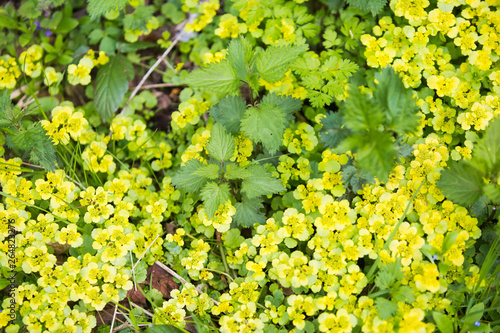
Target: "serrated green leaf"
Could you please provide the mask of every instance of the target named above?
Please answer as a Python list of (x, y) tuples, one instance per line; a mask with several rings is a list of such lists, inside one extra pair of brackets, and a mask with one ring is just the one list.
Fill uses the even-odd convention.
[(485, 176), (492, 172), (495, 174), (500, 172), (500, 118), (496, 118), (489, 123), (482, 138), (474, 145), (472, 160), (470, 162), (475, 168), (481, 171)]
[(127, 4), (129, 0), (88, 0), (87, 10), (90, 16), (91, 20), (96, 20), (108, 12), (112, 10), (120, 10), (124, 8)]
[(238, 87), (242, 84), (238, 78), (236, 71), (228, 60), (223, 60), (219, 63), (213, 63), (204, 68), (199, 69), (194, 71), (189, 74), (185, 81), (189, 85), (196, 88), (208, 89), (211, 92), (223, 95), (228, 94), (233, 94), (237, 92)]
[(263, 224), (265, 223), (266, 219), (265, 215), (261, 211), (262, 207), (263, 209), (262, 199), (258, 198), (251, 199), (243, 198), (243, 201), (235, 204), (236, 212), (233, 216), (233, 220), (238, 226), (243, 228), (252, 226), (256, 223)]
[(189, 192), (198, 192), (206, 183), (208, 179), (203, 176), (193, 174), (201, 167), (205, 165), (202, 162), (196, 159), (192, 159), (185, 166), (179, 169), (175, 175), (172, 180), (172, 185), (185, 190)]
[(204, 177), (212, 180), (218, 178), (219, 176), (219, 169), (220, 169), (218, 165), (211, 163), (207, 165), (203, 165), (193, 172), (193, 175), (198, 176)]
[(385, 320), (394, 315), (398, 309), (398, 308), (397, 304), (386, 299), (381, 297), (378, 297), (375, 301), (375, 307), (377, 310), (378, 315), (380, 319)]
[(245, 167), (242, 167), (234, 163), (231, 163), (226, 165), (226, 171), (224, 177), (225, 178), (229, 180), (241, 179), (245, 179), (251, 176), (252, 175), (250, 171)]
[(12, 124), (15, 118), (13, 110), (13, 106), (7, 89), (4, 89), (0, 97), (0, 120), (6, 125), (4, 126), (9, 126), (6, 124)]
[(373, 95), (376, 102), (382, 109), (386, 111), (386, 126), (389, 128), (402, 135), (415, 132), (419, 125), (419, 118), (417, 115), (418, 108), (415, 103), (416, 101), (413, 97), (412, 90), (405, 88), (402, 80), (392, 67), (386, 67), (381, 72), (375, 73), (375, 77), (378, 82), (374, 90)]
[(307, 97), (310, 101), (312, 106), (316, 108), (320, 108), (331, 104), (334, 98), (331, 96), (327, 94), (320, 91), (312, 90), (307, 90), (308, 94), (307, 93)]
[(280, 46), (274, 46), (268, 47), (265, 51), (258, 54), (256, 60), (256, 68), (263, 79), (269, 82), (272, 82), (280, 80), (288, 69), (291, 63), (297, 59), (302, 54), (309, 48), (305, 45), (295, 46)]
[(45, 131), (40, 123), (33, 123), (25, 129), (27, 130), (16, 131), (11, 137), (12, 143), (16, 148), (30, 152), (30, 160), (46, 169), (47, 171), (51, 171), (55, 170), (56, 164), (56, 151), (52, 142), (49, 136), (47, 136)]
[(216, 123), (213, 127), (211, 131), (211, 136), (209, 141), (207, 145), (207, 151), (211, 157), (213, 157), (219, 161), (225, 161), (230, 159), (234, 155), (235, 143), (234, 139), (231, 134), (228, 134), (226, 130), (222, 124)]
[(283, 110), (285, 117), (285, 126), (288, 126), (289, 123), (293, 121), (295, 112), (301, 109), (302, 105), (302, 100), (294, 98), (290, 96), (279, 96), (274, 93), (267, 93), (262, 99), (261, 103), (269, 104), (273, 104), (279, 106)]
[(248, 169), (252, 175), (243, 181), (241, 191), (246, 194), (247, 198), (254, 198), (263, 195), (269, 195), (281, 192), (285, 190), (284, 186), (280, 180), (271, 176), (271, 175), (263, 166), (259, 165), (250, 165)]
[(450, 316), (433, 310), (432, 315), (434, 320), (440, 332), (445, 333), (453, 333), (454, 331), (454, 326), (452, 320), (448, 317)]
[(374, 182), (373, 176), (363, 170), (359, 170), (355, 167), (351, 165), (343, 167), (342, 174), (342, 181), (343, 183), (352, 187), (352, 191), (355, 193), (362, 189), (365, 184)]
[(374, 16), (378, 14), (382, 11), (385, 6), (387, 2), (387, 0), (347, 0), (347, 3), (351, 6), (355, 7), (364, 11), (370, 11), (372, 14)]
[(240, 35), (238, 39), (233, 39), (228, 46), (228, 59), (236, 71), (238, 79), (244, 80), (249, 73), (247, 67), (247, 65), (250, 61), (253, 55), (252, 47), (248, 40), (244, 37)]
[(346, 126), (350, 129), (354, 131), (376, 130), (385, 120), (384, 114), (380, 106), (373, 101), (367, 94), (362, 94), (357, 86), (351, 86), (351, 90), (349, 92), (349, 96), (344, 105), (344, 115), (343, 119)]
[(484, 184), (481, 173), (476, 169), (463, 161), (457, 162), (449, 162), (449, 168), (442, 171), (439, 179), (436, 184), (447, 198), (456, 203), (465, 206), (471, 205), (481, 197), (482, 193), (482, 188)]
[(342, 117), (340, 113), (329, 112), (325, 118), (323, 118), (321, 122), (323, 126), (321, 130), (319, 131), (320, 135), (320, 142), (324, 143), (328, 147), (335, 148), (346, 138), (348, 134), (348, 130), (344, 125)]
[(398, 290), (392, 295), (394, 300), (398, 302), (404, 302), (408, 304), (412, 304), (415, 300), (415, 297), (412, 288), (408, 286), (400, 286)]
[(246, 103), (241, 97), (237, 96), (227, 96), (222, 99), (216, 104), (210, 108), (209, 113), (215, 120), (225, 126), (228, 132), (233, 133), (239, 132), (240, 128), (240, 123), (246, 109)]
[(133, 68), (130, 62), (126, 58), (121, 55), (115, 55), (110, 58), (109, 62), (98, 70), (94, 95), (95, 96), (94, 105), (102, 121), (106, 122), (111, 119), (114, 113), (118, 108), (129, 88), (127, 79), (132, 74), (133, 76)]
[(500, 185), (491, 183), (490, 184), (486, 184), (483, 188), (484, 193), (489, 200), (494, 204), (500, 204)]
[(375, 280), (376, 286), (380, 289), (390, 289), (394, 283), (402, 279), (403, 273), (401, 269), (401, 265), (400, 260), (396, 261), (397, 262), (383, 264), (380, 269)]
[(214, 182), (210, 182), (205, 185), (201, 191), (201, 197), (204, 203), (204, 207), (207, 214), (209, 218), (213, 218), (214, 214), (221, 204), (225, 204), (230, 198), (230, 189), (227, 183), (218, 184)]
[(355, 163), (361, 168), (370, 173), (381, 181), (386, 182), (395, 162), (396, 153), (394, 147), (392, 135), (387, 132), (370, 131), (363, 134), (356, 134), (349, 137), (342, 143), (340, 148), (344, 151), (350, 150), (356, 153)]
[(255, 143), (262, 143), (265, 148), (272, 154), (277, 152), (282, 142), (284, 131), (286, 127), (284, 113), (280, 107), (276, 105), (268, 103), (261, 103), (258, 108), (251, 108), (247, 109), (241, 122), (241, 130), (245, 132), (245, 135)]

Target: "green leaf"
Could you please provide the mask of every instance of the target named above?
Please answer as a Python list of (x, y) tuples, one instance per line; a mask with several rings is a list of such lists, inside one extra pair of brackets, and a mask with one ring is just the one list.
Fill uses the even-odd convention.
[(88, 0), (87, 10), (90, 16), (91, 20), (97, 20), (103, 15), (112, 10), (120, 10), (124, 8), (127, 4), (129, 0)]
[(406, 134), (415, 132), (419, 125), (419, 118), (417, 115), (418, 108), (415, 103), (416, 101), (413, 97), (412, 90), (405, 88), (402, 80), (392, 67), (386, 67), (381, 72), (375, 73), (375, 77), (378, 82), (374, 91), (373, 95), (376, 102), (382, 109), (386, 111), (387, 127), (400, 134)]
[(226, 171), (224, 177), (226, 179), (230, 180), (241, 179), (245, 179), (251, 176), (252, 175), (251, 173), (246, 167), (242, 167), (234, 163), (231, 163), (226, 165)]
[(397, 304), (386, 299), (381, 297), (378, 297), (375, 301), (375, 307), (377, 310), (378, 315), (380, 319), (385, 320), (393, 316), (396, 312), (398, 308)]
[(7, 89), (4, 89), (0, 97), (0, 115), (1, 127), (10, 126), (14, 121), (15, 120), (15, 116), (13, 111), (13, 107), (12, 103), (10, 99), (10, 94), (9, 94)]
[(125, 29), (131, 30), (135, 30), (146, 31), (148, 23), (151, 19), (155, 10), (153, 6), (146, 6), (142, 5), (144, 6), (139, 6), (135, 8), (133, 12), (124, 16), (123, 23)]
[(173, 326), (169, 325), (154, 325), (156, 326), (148, 327), (145, 331), (144, 329), (144, 333), (179, 333), (183, 332), (183, 331)]
[(202, 162), (196, 159), (192, 159), (185, 166), (178, 170), (172, 180), (172, 185), (179, 187), (189, 192), (196, 192), (200, 190), (207, 182), (207, 178), (203, 176), (197, 175), (194, 173), (201, 167), (205, 165)]
[(19, 36), (19, 42), (22, 47), (26, 46), (29, 43), (31, 39), (33, 34), (31, 33), (27, 33), (29, 34), (23, 34)]
[(209, 113), (218, 122), (225, 126), (229, 133), (235, 133), (239, 132), (240, 128), (240, 123), (246, 109), (246, 105), (244, 100), (238, 96), (227, 96), (222, 99), (216, 104), (210, 108)]
[(204, 207), (207, 214), (209, 218), (213, 218), (214, 214), (221, 204), (225, 204), (230, 198), (230, 189), (227, 183), (218, 184), (214, 182), (210, 182), (205, 185), (201, 191), (201, 197), (204, 203)]
[(234, 249), (238, 248), (240, 245), (245, 239), (246, 238), (242, 237), (239, 229), (230, 229), (225, 235), (224, 240), (224, 244), (227, 248)]
[(470, 323), (471, 324), (476, 322), (477, 321), (481, 320), (482, 317), (484, 312), (485, 307), (483, 302), (476, 304), (471, 308), (469, 310), (465, 316), (461, 319), (466, 323)]
[(347, 0), (347, 3), (351, 6), (355, 7), (364, 11), (370, 11), (372, 14), (374, 16), (378, 14), (382, 11), (385, 6), (387, 2), (387, 0)]
[(264, 207), (262, 203), (262, 199), (258, 198), (249, 199), (244, 197), (242, 202), (237, 202), (234, 206), (236, 209), (236, 214), (232, 217), (234, 222), (240, 227), (244, 228), (253, 226), (255, 223), (264, 224), (266, 220), (265, 215), (260, 211)]
[(209, 141), (207, 145), (207, 151), (211, 157), (213, 157), (219, 161), (226, 161), (230, 159), (234, 154), (235, 147), (235, 143), (234, 139), (231, 134), (228, 134), (224, 126), (217, 122), (213, 127), (211, 131), (211, 136)]
[(494, 204), (500, 204), (500, 185), (491, 183), (490, 183), (488, 184), (487, 184), (483, 187), (484, 193), (489, 200)]
[(379, 179), (381, 182), (386, 182), (395, 162), (396, 153), (394, 148), (392, 135), (387, 132), (370, 131), (364, 134), (356, 134), (349, 137), (342, 143), (341, 148), (344, 151), (350, 150), (356, 153), (356, 164), (363, 169)]
[(471, 164), (485, 175), (489, 174), (491, 172), (499, 174), (500, 170), (500, 118), (496, 118), (490, 122), (485, 131), (483, 136), (474, 146)]
[(263, 79), (269, 82), (272, 82), (280, 80), (288, 69), (292, 62), (293, 62), (308, 49), (307, 45), (293, 46), (287, 45), (289, 46), (274, 46), (268, 47), (265, 51), (258, 54), (256, 60), (256, 68)]
[(211, 163), (207, 165), (203, 165), (193, 172), (193, 175), (198, 176), (204, 177), (212, 180), (218, 178), (219, 178), (219, 166), (216, 164)]
[(440, 332), (445, 333), (452, 333), (454, 332), (454, 328), (452, 320), (448, 317), (450, 316), (433, 310), (432, 315), (434, 320)]
[(364, 185), (368, 183), (374, 182), (373, 176), (363, 170), (359, 170), (352, 165), (347, 165), (349, 166), (344, 167), (342, 171), (342, 181), (346, 186), (351, 185), (353, 193), (356, 193), (363, 188)]
[(109, 62), (99, 69), (96, 80), (94, 105), (102, 121), (106, 122), (111, 119), (114, 113), (118, 108), (128, 90), (128, 83), (127, 78), (133, 75), (133, 67), (127, 59), (121, 55), (115, 55), (110, 58)]
[(352, 85), (348, 97), (344, 105), (344, 117), (343, 117), (345, 125), (350, 129), (354, 131), (375, 130), (383, 123), (385, 119), (384, 114), (380, 106), (374, 103), (374, 101), (366, 94), (361, 93), (358, 87)]
[(348, 129), (344, 126), (341, 114), (337, 113), (329, 112), (325, 118), (323, 118), (321, 122), (323, 126), (319, 132), (320, 136), (320, 141), (328, 147), (332, 148), (336, 148), (348, 135)]
[(10, 286), (10, 282), (9, 280), (4, 278), (0, 278), (0, 290), (1, 290), (8, 286), (9, 284)]
[(409, 286), (400, 286), (396, 292), (392, 294), (393, 299), (397, 302), (404, 302), (408, 304), (412, 304), (415, 300), (415, 295), (414, 297), (413, 289)]
[(78, 20), (70, 17), (66, 16), (62, 18), (57, 27), (54, 31), (54, 33), (61, 34), (67, 34), (78, 26), (79, 22)]
[(268, 103), (261, 103), (258, 109), (253, 107), (246, 110), (244, 117), (241, 122), (241, 129), (249, 139), (256, 143), (260, 142), (272, 154), (277, 152), (282, 142), (284, 131), (286, 127), (285, 122), (285, 118), (282, 109), (276, 105)]
[(27, 151), (30, 153), (30, 160), (36, 164), (40, 165), (48, 171), (53, 171), (56, 167), (56, 151), (51, 139), (47, 136), (45, 131), (40, 123), (33, 123), (24, 130), (16, 131), (12, 136), (12, 144), (19, 149)]
[(236, 71), (232, 66), (228, 60), (223, 60), (219, 63), (213, 63), (204, 68), (196, 70), (189, 74), (185, 81), (189, 85), (195, 88), (199, 88), (206, 89), (214, 93), (222, 95), (229, 94), (233, 94), (237, 92), (237, 90), (241, 83), (237, 75)]
[(395, 261), (397, 262), (383, 264), (380, 269), (375, 280), (376, 286), (380, 289), (390, 289), (394, 283), (400, 281), (403, 277), (403, 273), (401, 269), (401, 265), (400, 260)]
[(440, 179), (436, 183), (437, 186), (447, 198), (456, 203), (465, 206), (471, 205), (481, 197), (484, 184), (481, 173), (475, 168), (463, 161), (457, 162), (452, 161), (449, 165), (449, 169), (444, 169), (441, 173)]
[(236, 71), (238, 79), (244, 80), (249, 73), (247, 67), (247, 63), (249, 63), (253, 55), (252, 47), (251, 46), (247, 39), (240, 35), (238, 39), (232, 39), (228, 46), (228, 59)]
[(285, 127), (294, 120), (294, 113), (302, 108), (302, 100), (294, 98), (290, 96), (279, 96), (274, 93), (267, 93), (262, 99), (261, 103), (272, 104), (279, 106), (283, 112), (285, 116)]
[(243, 181), (241, 191), (246, 194), (248, 198), (254, 198), (263, 195), (269, 195), (281, 192), (285, 190), (285, 188), (280, 180), (272, 176), (263, 166), (259, 165), (250, 165), (248, 168), (252, 175)]

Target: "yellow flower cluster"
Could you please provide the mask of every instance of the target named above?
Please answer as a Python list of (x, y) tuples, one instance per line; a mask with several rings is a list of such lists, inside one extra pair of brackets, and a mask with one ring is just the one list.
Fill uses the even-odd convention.
[(253, 150), (253, 146), (252, 141), (248, 138), (242, 133), (240, 133), (234, 138), (235, 142), (235, 149), (233, 157), (232, 156), (231, 161), (235, 161), (239, 163), (240, 166), (245, 166), (249, 164), (248, 158), (252, 155)]
[(77, 141), (82, 134), (88, 130), (88, 122), (84, 117), (83, 111), (76, 111), (70, 102), (64, 102), (52, 110), (52, 121), (44, 120), (40, 122), (47, 133), (56, 145), (60, 144), (68, 144), (70, 137), (74, 140)]
[(68, 65), (68, 82), (73, 85), (79, 85), (77, 84), (85, 85), (89, 85), (91, 78), (90, 73), (93, 68), (99, 65), (103, 65), (107, 63), (109, 59), (103, 51), (100, 51), (97, 60), (95, 57), (95, 53), (91, 48), (85, 56), (80, 59), (78, 65), (72, 64)]
[[(369, 66), (376, 67), (390, 65), (402, 75), (405, 86), (417, 88), (424, 82), (437, 96), (428, 96), (419, 100), (418, 104), (425, 114), (425, 125), (433, 127), (435, 131), (457, 136), (473, 128), (477, 131), (485, 129), (489, 121), (500, 114), (498, 107), (498, 99), (495, 92), (497, 86), (494, 65), (500, 54), (498, 7), (486, 1), (437, 1), (437, 8), (431, 9), (429, 1), (413, 1), (391, 0), (390, 5), (396, 16), (404, 17), (408, 23), (396, 26), (390, 17), (383, 17), (373, 29), (373, 35), (364, 34), (361, 39), (366, 48), (365, 54)], [(451, 53), (446, 43), (450, 43), (458, 48), (458, 53)], [(467, 156), (467, 152), (460, 152), (454, 157)], [(466, 61), (462, 62), (464, 56)]]
[(200, 119), (200, 116), (204, 113), (209, 109), (209, 104), (205, 101), (198, 98), (191, 98), (186, 101), (179, 104), (178, 111), (172, 112), (172, 122), (173, 126), (177, 126), (180, 128), (184, 128), (187, 124), (196, 125)]
[(273, 92), (279, 95), (283, 95), (290, 96), (297, 99), (305, 99), (307, 96), (307, 92), (304, 87), (299, 86), (296, 79), (291, 70), (289, 70), (281, 80), (274, 82), (268, 82), (260, 77), (259, 81), (259, 85), (264, 86), (268, 91)]
[(10, 89), (14, 88), (21, 73), (18, 65), (15, 59), (7, 55), (0, 59), (0, 89), (6, 89), (4, 88)]
[(36, 78), (40, 76), (42, 72), (42, 64), (39, 60), (43, 57), (43, 50), (41, 46), (35, 44), (31, 46), (19, 56), (19, 60), (21, 71), (32, 78)]
[(243, 34), (247, 32), (247, 27), (245, 23), (238, 23), (238, 18), (230, 14), (225, 14), (220, 17), (219, 29), (218, 27), (215, 31), (215, 35), (216, 35), (222, 38), (228, 38), (226, 37), (236, 38), (239, 34)]
[[(209, 0), (200, 4), (198, 8), (198, 12), (200, 15), (195, 18), (193, 22), (187, 23), (185, 29), (188, 32), (196, 31), (200, 31), (210, 23), (212, 22), (216, 14), (216, 12), (220, 7), (219, 0)], [(190, 9), (188, 6), (188, 2), (196, 6), (197, 1), (186, 1), (186, 5), (182, 6), (184, 11), (192, 11), (190, 10), (195, 7), (193, 5)]]
[(203, 152), (207, 153), (206, 150), (206, 146), (209, 140), (211, 134), (210, 130), (204, 127), (200, 127), (192, 137), (191, 140), (192, 144), (185, 150), (181, 157), (183, 165), (192, 159), (197, 159), (205, 163), (206, 163), (205, 153), (202, 155)]

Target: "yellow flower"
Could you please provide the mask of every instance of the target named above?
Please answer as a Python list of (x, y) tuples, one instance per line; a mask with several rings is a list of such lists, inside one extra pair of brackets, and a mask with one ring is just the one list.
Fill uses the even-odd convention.
[(93, 60), (86, 56), (80, 60), (78, 65), (72, 64), (68, 66), (68, 80), (70, 84), (75, 85), (79, 84), (86, 85), (90, 83), (91, 78), (90, 73), (94, 65)]
[(216, 35), (222, 38), (228, 38), (226, 37), (236, 38), (239, 34), (247, 33), (247, 27), (245, 23), (238, 23), (238, 18), (230, 14), (225, 14), (221, 16), (221, 20), (219, 24), (219, 28), (216, 29), (215, 32)]

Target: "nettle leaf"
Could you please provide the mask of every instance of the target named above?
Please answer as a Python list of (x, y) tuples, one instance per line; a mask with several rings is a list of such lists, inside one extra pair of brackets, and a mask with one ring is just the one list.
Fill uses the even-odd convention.
[(236, 71), (238, 79), (243, 80), (250, 74), (247, 68), (247, 64), (249, 64), (252, 58), (253, 54), (252, 46), (247, 39), (240, 35), (238, 39), (233, 39), (228, 46), (228, 59)]
[(108, 63), (103, 66), (98, 70), (94, 95), (95, 96), (94, 105), (102, 121), (106, 122), (111, 119), (114, 113), (118, 108), (128, 90), (128, 80), (133, 73), (133, 68), (131, 64), (126, 58), (118, 54), (111, 57)]
[(201, 197), (204, 203), (204, 207), (207, 214), (209, 218), (213, 218), (214, 215), (220, 204), (225, 204), (229, 200), (231, 195), (229, 185), (225, 183), (218, 184), (214, 182), (210, 182), (205, 185), (201, 191)]
[(146, 31), (148, 22), (150, 21), (153, 16), (155, 9), (153, 6), (137, 6), (131, 14), (127, 14), (124, 16), (123, 23), (124, 27), (129, 30), (137, 30)]
[(307, 51), (308, 47), (307, 45), (294, 46), (288, 45), (286, 46), (274, 46), (268, 47), (265, 51), (258, 53), (256, 60), (256, 68), (263, 79), (269, 82), (272, 82), (280, 80), (293, 62), (302, 54)]
[(200, 88), (209, 90), (212, 92), (222, 95), (229, 94), (233, 94), (237, 92), (237, 90), (241, 83), (237, 75), (236, 71), (228, 60), (223, 60), (219, 63), (211, 63), (206, 67), (194, 71), (189, 74), (185, 81), (187, 84), (195, 88)]
[(241, 189), (243, 193), (245, 193), (248, 198), (254, 198), (263, 195), (268, 195), (275, 194), (281, 192), (285, 190), (285, 188), (280, 180), (272, 176), (263, 166), (259, 165), (251, 165), (247, 168), (252, 175), (243, 181)]
[(470, 162), (471, 164), (486, 175), (491, 172), (496, 173), (500, 172), (500, 118), (496, 118), (489, 123), (482, 138), (474, 145), (473, 156)]
[(185, 166), (179, 169), (175, 175), (172, 180), (172, 185), (176, 186), (189, 192), (197, 192), (205, 185), (207, 181), (207, 177), (200, 175), (195, 174), (196, 171), (203, 166), (206, 166), (202, 162), (196, 159), (192, 159)]
[(249, 139), (257, 143), (260, 142), (272, 154), (276, 153), (281, 145), (285, 128), (286, 128), (284, 112), (279, 106), (269, 103), (261, 103), (258, 108), (251, 108), (247, 109), (241, 122), (241, 129)]
[(351, 6), (355, 7), (364, 11), (370, 11), (372, 14), (374, 16), (378, 14), (382, 11), (385, 6), (387, 2), (387, 0), (347, 0), (347, 3)]
[(345, 151), (352, 150), (350, 151), (356, 152), (356, 164), (376, 177), (381, 181), (385, 183), (388, 179), (388, 176), (394, 165), (396, 154), (394, 147), (392, 135), (386, 132), (371, 131), (361, 134), (356, 134), (349, 137), (341, 144), (341, 149)]
[(0, 127), (4, 127), (12, 125), (13, 121), (14, 121), (15, 117), (13, 110), (13, 106), (8, 92), (7, 89), (4, 89), (0, 97)]
[(279, 96), (274, 93), (267, 93), (262, 99), (261, 103), (266, 103), (273, 104), (279, 106), (284, 113), (285, 117), (285, 126), (289, 126), (287, 125), (294, 120), (294, 113), (302, 108), (302, 100), (294, 98), (290, 96)]
[(103, 15), (112, 10), (120, 10), (124, 8), (128, 4), (128, 0), (88, 0), (87, 10), (90, 16), (91, 20), (97, 20)]
[(465, 206), (471, 205), (481, 197), (484, 183), (481, 173), (469, 164), (462, 161), (458, 162), (453, 162), (449, 163), (449, 168), (442, 171), (439, 179), (436, 184), (446, 197), (456, 203)]
[(375, 73), (375, 77), (378, 82), (374, 90), (373, 95), (376, 102), (382, 109), (386, 111), (387, 127), (402, 135), (415, 132), (419, 125), (419, 118), (417, 115), (418, 108), (413, 97), (412, 90), (405, 88), (402, 80), (392, 67), (386, 67), (381, 72)]
[(414, 297), (413, 289), (409, 286), (400, 286), (396, 292), (392, 295), (394, 300), (397, 302), (404, 302), (408, 304), (412, 304), (415, 300), (415, 295)]
[(398, 309), (398, 308), (397, 304), (386, 299), (381, 297), (378, 297), (375, 301), (375, 306), (377, 310), (378, 315), (380, 319), (385, 320), (394, 315)]
[(231, 134), (228, 134), (226, 130), (222, 124), (216, 123), (213, 127), (211, 131), (211, 136), (209, 141), (207, 145), (207, 151), (211, 157), (213, 157), (219, 161), (225, 161), (230, 159), (234, 155), (235, 143), (234, 139)]
[(320, 141), (328, 147), (332, 148), (336, 148), (347, 136), (349, 132), (345, 126), (344, 126), (342, 117), (340, 113), (329, 112), (326, 116), (321, 122), (323, 126), (319, 132), (320, 134)]
[(230, 163), (226, 165), (226, 169), (225, 173), (224, 178), (230, 180), (241, 179), (245, 179), (251, 176), (252, 175), (250, 171), (245, 167), (242, 167), (234, 163)]
[(249, 199), (244, 197), (242, 202), (235, 203), (236, 212), (233, 217), (233, 221), (240, 227), (252, 227), (255, 223), (264, 224), (266, 220), (265, 215), (261, 211), (262, 208), (264, 208), (261, 198), (257, 198)]
[(30, 152), (30, 160), (35, 163), (45, 168), (46, 170), (51, 171), (55, 170), (56, 166), (56, 151), (51, 139), (47, 136), (45, 131), (40, 123), (33, 123), (23, 131), (16, 131), (12, 136), (12, 143), (16, 148)]
[(371, 98), (366, 94), (362, 94), (357, 86), (351, 86), (351, 90), (349, 92), (350, 97), (346, 99), (344, 106), (344, 117), (343, 117), (345, 125), (350, 129), (354, 131), (362, 131), (372, 129), (377, 129), (384, 121), (384, 114), (380, 106), (375, 104)]
[(212, 180), (215, 179), (219, 178), (219, 171), (220, 167), (216, 164), (211, 163), (207, 165), (203, 165), (193, 172), (193, 175), (198, 176), (204, 177)]
[(228, 132), (232, 133), (236, 133), (240, 131), (240, 123), (246, 109), (246, 103), (241, 97), (237, 96), (227, 96), (222, 99), (216, 104), (210, 108), (209, 113), (215, 120), (225, 126)]

